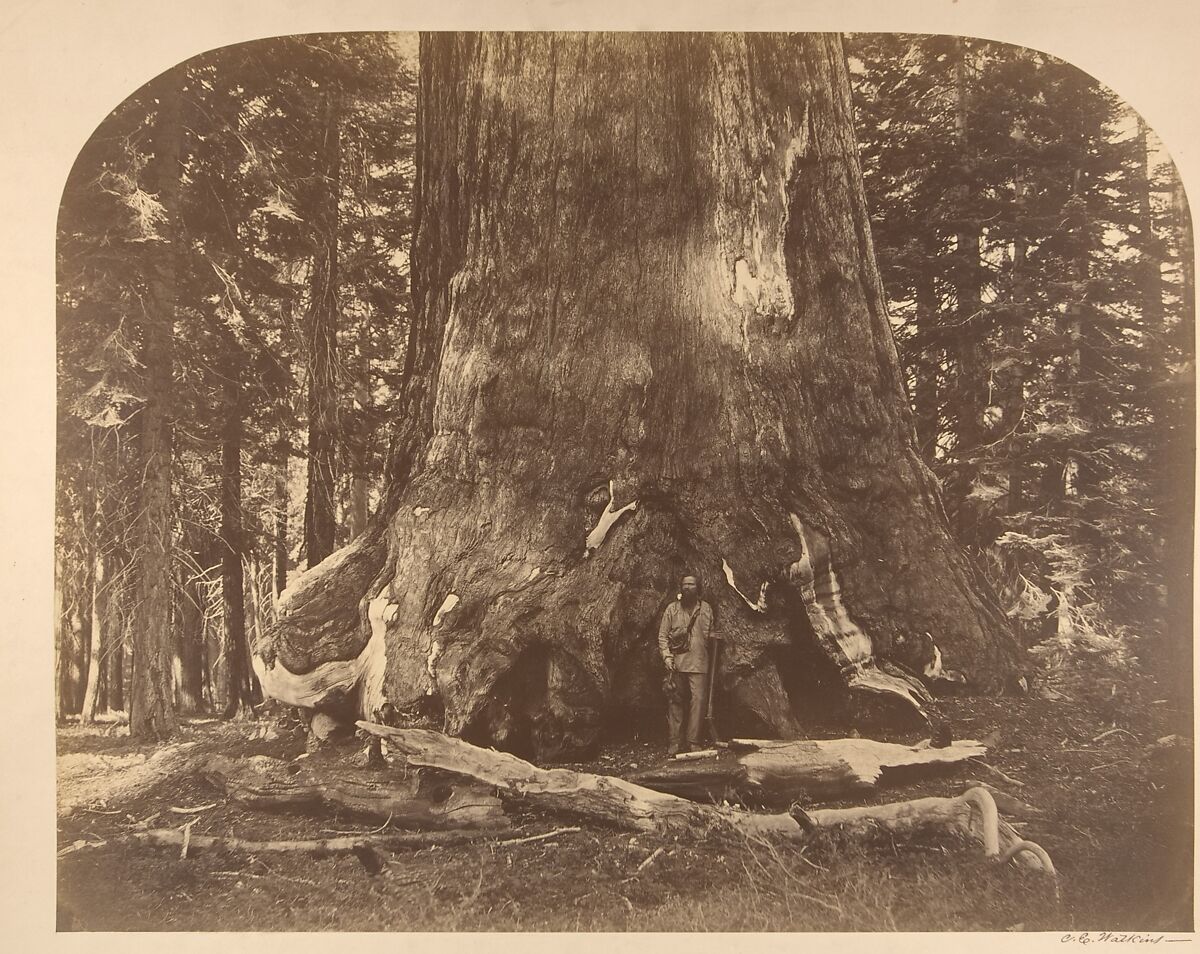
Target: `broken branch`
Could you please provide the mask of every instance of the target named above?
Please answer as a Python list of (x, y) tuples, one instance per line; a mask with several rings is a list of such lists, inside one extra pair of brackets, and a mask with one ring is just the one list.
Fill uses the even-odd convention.
[(549, 839), (563, 834), (576, 833), (582, 830), (578, 827), (564, 827), (543, 833), (525, 837), (509, 839), (497, 842), (497, 847), (504, 847)]
[[(457, 844), (489, 837), (486, 831), (449, 831), (445, 832), (409, 832), (384, 835), (349, 836), (321, 839), (257, 841), (233, 837), (190, 835), (187, 846), (192, 854), (209, 849), (218, 849), (247, 854), (282, 852), (295, 852), (321, 854), (351, 852), (365, 848), (389, 849)], [(113, 841), (170, 847), (181, 846), (185, 843), (185, 834), (177, 829), (154, 829), (149, 831), (129, 834)]]

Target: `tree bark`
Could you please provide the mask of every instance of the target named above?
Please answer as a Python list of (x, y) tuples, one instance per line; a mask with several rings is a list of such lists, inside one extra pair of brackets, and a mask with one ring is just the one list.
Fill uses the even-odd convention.
[(130, 698), (130, 737), (166, 740), (176, 731), (177, 721), (172, 702), (171, 645), (171, 617), (173, 401), (174, 326), (176, 302), (175, 220), (178, 214), (181, 136), (180, 121), (182, 68), (174, 68), (156, 81), (158, 105), (153, 132), (154, 157), (150, 173), (166, 218), (161, 234), (147, 242), (146, 292), (142, 300), (142, 358), (145, 398), (140, 415), (140, 472), (142, 476), (138, 533), (137, 572), (139, 593), (133, 635), (133, 668)]
[(230, 369), (224, 388), (225, 421), (222, 434), (221, 527), (221, 570), (226, 688), (224, 714), (227, 719), (235, 716), (242, 705), (252, 705), (247, 657), (243, 563), (243, 541), (241, 483), (241, 458), (243, 429), (240, 373), (240, 366)]
[[(1004, 684), (1017, 653), (994, 599), (950, 538), (935, 482), (918, 454), (871, 246), (840, 39), (825, 35), (446, 35), (422, 38), (417, 219), (413, 258), (414, 313), (401, 398), (405, 417), (395, 444), (381, 520), (295, 589), (258, 671), (268, 692), (320, 700), (321, 691), (350, 691), (359, 712), (437, 702), (452, 733), (547, 757), (588, 747), (614, 712), (614, 672), (635, 673), (657, 689), (656, 623), (684, 568), (701, 573), (727, 642), (723, 689), (748, 710), (792, 713), (782, 682), (755, 676), (814, 638), (850, 685), (919, 708), (921, 690), (874, 665), (907, 634), (931, 632), (946, 662), (986, 688)], [(922, 655), (934, 641), (904, 640)]]
[(277, 447), (278, 457), (275, 466), (274, 495), (274, 571), (273, 576), (274, 598), (277, 602), (288, 584), (289, 558), (288, 533), (288, 512), (289, 508), (288, 475), (290, 456), (290, 446), (285, 429), (281, 424)]
[(324, 137), (322, 163), (322, 200), (315, 214), (315, 244), (310, 303), (306, 319), (307, 341), (308, 477), (305, 516), (305, 536), (308, 568), (314, 567), (333, 551), (335, 538), (336, 441), (338, 428), (337, 397), (338, 245), (340, 175), (340, 109), (336, 92), (324, 96), (323, 109)]
[[(1007, 316), (1003, 336), (1005, 361), (1012, 362), (996, 375), (1000, 395), (1001, 415), (999, 422), (1000, 439), (1010, 441), (1020, 428), (1025, 414), (1025, 398), (1024, 331), (1033, 322), (1029, 312), (1029, 283), (1027, 275), (1027, 249), (1024, 220), (1027, 202), (1027, 186), (1019, 172), (1015, 187), (1018, 228), (1013, 239), (1011, 313)], [(1027, 468), (1019, 454), (1009, 450), (1007, 465), (1007, 493), (1006, 508), (1009, 515), (1024, 511), (1026, 503)]]
[(65, 717), (67, 708), (65, 695), (67, 652), (67, 629), (65, 621), (64, 578), (64, 563), (59, 545), (56, 540), (54, 563), (54, 588), (53, 592), (54, 612), (55, 678), (54, 694), (56, 722), (61, 723)]
[(97, 704), (101, 669), (106, 648), (104, 640), (107, 634), (107, 583), (105, 571), (105, 557), (99, 547), (94, 547), (92, 571), (90, 575), (90, 614), (91, 622), (86, 661), (86, 680), (80, 714), (81, 725), (94, 722)]
[[(204, 606), (199, 574), (194, 567), (184, 567), (180, 574), (181, 578), (178, 583), (176, 657), (177, 661), (176, 702), (178, 710), (185, 713), (197, 713), (203, 709)], [(204, 556), (197, 554), (194, 566), (202, 566)]]
[[(956, 377), (953, 399), (957, 457), (959, 462), (953, 482), (953, 498), (961, 500), (970, 492), (978, 473), (978, 455), (984, 432), (984, 410), (986, 403), (987, 364), (983, 352), (983, 273), (981, 229), (971, 206), (970, 185), (964, 184), (956, 188), (959, 224), (956, 233), (956, 245), (953, 279), (956, 295), (955, 325), (955, 355)], [(974, 155), (970, 140), (968, 61), (969, 55), (965, 40), (960, 37), (955, 42), (956, 57), (954, 71), (958, 146), (964, 179), (974, 165)], [(969, 516), (965, 512), (957, 522), (961, 539), (968, 529)]]
[[(361, 535), (366, 529), (369, 512), (369, 486), (367, 455), (368, 437), (360, 434), (353, 443), (351, 470), (350, 497), (348, 511), (349, 537), (351, 541)], [(364, 409), (369, 406), (371, 398), (369, 386), (369, 368), (363, 358), (364, 366), (361, 371), (362, 376), (355, 386), (355, 400), (359, 407)]]
[[(913, 363), (915, 383), (913, 402), (918, 447), (925, 462), (931, 466), (936, 459), (938, 441), (941, 435), (939, 371), (944, 358), (943, 349), (934, 346), (933, 338), (938, 335), (939, 307), (933, 274), (928, 270), (923, 270), (917, 280), (916, 300), (919, 352)], [(936, 253), (931, 247), (926, 253), (929, 261), (934, 261)]]
[[(125, 628), (118, 623), (122, 614), (120, 610), (113, 617), (114, 625), (111, 632), (111, 644), (106, 654), (106, 699), (108, 711), (125, 711), (125, 681), (124, 677), (126, 646)], [(122, 608), (129, 598), (123, 593), (119, 595), (115, 592), (112, 599), (120, 599)]]
[(1181, 270), (1178, 323), (1171, 331), (1176, 350), (1191, 366), (1181, 371), (1174, 398), (1161, 412), (1165, 419), (1167, 436), (1164, 461), (1169, 489), (1166, 502), (1166, 619), (1168, 636), (1175, 661), (1173, 688), (1180, 699), (1191, 699), (1194, 646), (1195, 469), (1196, 465), (1195, 300), (1193, 225), (1187, 196), (1175, 170), (1171, 198), (1171, 223)]

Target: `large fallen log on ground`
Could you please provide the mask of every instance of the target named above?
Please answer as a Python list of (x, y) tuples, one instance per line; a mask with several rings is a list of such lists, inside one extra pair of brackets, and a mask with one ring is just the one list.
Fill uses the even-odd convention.
[(982, 841), (988, 858), (1008, 860), (1020, 851), (1022, 859), (1034, 854), (1039, 865), (1052, 872), (1049, 860), (1037, 845), (1023, 842), (1010, 827), (1001, 825), (991, 793), (979, 787), (954, 798), (930, 798), (878, 806), (775, 814), (759, 814), (692, 802), (618, 778), (559, 769), (544, 770), (510, 754), (481, 748), (431, 730), (395, 728), (361, 721), (358, 726), (372, 735), (388, 739), (410, 764), (431, 767), (468, 776), (498, 787), (501, 797), (518, 798), (555, 812), (591, 817), (625, 828), (663, 830), (684, 826), (729, 829), (751, 837), (772, 836), (801, 840), (815, 829), (836, 828), (858, 831), (881, 829), (905, 835), (923, 827), (949, 828)]
[(64, 817), (83, 810), (99, 810), (135, 800), (160, 783), (188, 774), (212, 748), (197, 742), (185, 742), (170, 745), (145, 758), (135, 755), (117, 757), (86, 754), (60, 757), (58, 763), (57, 813)]
[(398, 827), (427, 829), (507, 827), (509, 823), (500, 801), (487, 785), (476, 782), (437, 780), (422, 772), (400, 773), (357, 768), (340, 762), (327, 768), (323, 764), (287, 762), (265, 756), (236, 759), (216, 755), (207, 760), (200, 771), (204, 778), (238, 802), (256, 808), (321, 804), (332, 805), (359, 814), (389, 819)]
[(780, 741), (739, 740), (720, 758), (697, 762), (669, 762), (663, 766), (637, 775), (634, 780), (645, 787), (703, 801), (734, 798), (785, 804), (803, 795), (812, 798), (840, 796), (874, 788), (888, 772), (895, 777), (929, 767), (950, 765), (986, 755), (986, 746), (976, 741), (958, 741), (939, 749), (926, 743), (909, 746), (864, 739)]
[[(575, 772), (564, 769), (543, 769), (510, 754), (482, 748), (432, 730), (395, 728), (359, 721), (358, 726), (371, 734), (387, 739), (413, 765), (450, 771), (498, 787), (502, 796), (515, 797), (533, 805), (636, 829), (660, 829), (693, 825), (700, 826), (718, 821), (708, 808), (669, 794), (653, 791), (620, 778)], [(783, 815), (782, 827), (798, 833), (797, 822)]]

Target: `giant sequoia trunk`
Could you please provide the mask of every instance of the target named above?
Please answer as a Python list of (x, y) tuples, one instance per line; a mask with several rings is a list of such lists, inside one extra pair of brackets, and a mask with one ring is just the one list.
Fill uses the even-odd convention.
[(301, 579), (284, 598), (279, 628), (254, 661), (267, 692), (294, 704), (323, 705), (344, 697), (368, 714), (383, 704), (443, 707), (448, 731), (545, 757), (591, 744), (607, 720), (660, 704), (655, 624), (685, 567), (701, 573), (727, 643), (722, 687), (736, 717), (786, 731), (814, 641), (847, 685), (919, 708), (925, 693), (899, 670), (883, 671), (880, 654), (922, 669), (935, 653), (983, 686), (997, 687), (1015, 666), (1015, 650), (995, 604), (951, 541), (934, 482), (917, 453), (871, 247), (840, 40), (827, 35), (435, 35), (422, 38), (413, 326), (407, 354), (404, 427), (394, 446), (386, 508), (368, 532)]

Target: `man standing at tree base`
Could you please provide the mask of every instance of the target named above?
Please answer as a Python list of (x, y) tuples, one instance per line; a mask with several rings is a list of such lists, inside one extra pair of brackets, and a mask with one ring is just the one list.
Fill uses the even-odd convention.
[[(681, 592), (677, 600), (671, 602), (665, 609), (660, 623), (658, 639), (659, 649), (667, 669), (666, 687), (668, 704), (668, 756), (700, 747), (709, 667), (709, 639), (716, 639), (712, 606), (700, 599), (698, 579), (693, 575), (684, 575), (681, 580)], [(688, 716), (685, 736), (683, 723), (685, 699), (688, 705)]]

